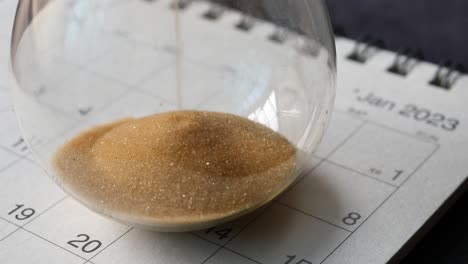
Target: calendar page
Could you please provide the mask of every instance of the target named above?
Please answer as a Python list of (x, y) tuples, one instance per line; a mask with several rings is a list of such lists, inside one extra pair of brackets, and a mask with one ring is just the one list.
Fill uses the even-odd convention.
[[(395, 59), (395, 54), (380, 49), (365, 63), (358, 63), (348, 57), (356, 49), (356, 42), (337, 37), (338, 66), (338, 81), (336, 107), (324, 139), (310, 161), (310, 169), (289, 189), (277, 199), (263, 208), (234, 222), (196, 232), (180, 233), (164, 233), (148, 231), (117, 223), (90, 211), (63, 192), (45, 173), (32, 156), (18, 128), (7, 81), (7, 71), (9, 59), (9, 43), (16, 0), (0, 0), (0, 255), (0, 263), (134, 263), (255, 264), (384, 263), (392, 259), (413, 236), (467, 178), (468, 166), (466, 151), (468, 147), (468, 106), (463, 100), (468, 97), (468, 78), (462, 75), (450, 89), (443, 89), (430, 84), (437, 70), (436, 66), (421, 62), (406, 77), (388, 71)], [(163, 108), (171, 109), (171, 102), (145, 90), (145, 83), (139, 89), (127, 89), (133, 85), (123, 81), (117, 84), (119, 76), (110, 76), (105, 67), (81, 65), (80, 71), (95, 76), (104, 76), (101, 81), (105, 85), (109, 78), (120, 87), (123, 96), (114, 98), (104, 106), (90, 105), (82, 109), (69, 109), (66, 104), (54, 108), (61, 116), (84, 115), (96, 109), (104, 113), (123, 111), (132, 105), (146, 101), (158, 101)], [(149, 2), (141, 1), (141, 5), (158, 5), (162, 8), (169, 8), (170, 0)], [(132, 36), (120, 34), (125, 39), (132, 42)], [(115, 67), (125, 69), (125, 65), (116, 63)], [(136, 81), (141, 77), (132, 74)]]

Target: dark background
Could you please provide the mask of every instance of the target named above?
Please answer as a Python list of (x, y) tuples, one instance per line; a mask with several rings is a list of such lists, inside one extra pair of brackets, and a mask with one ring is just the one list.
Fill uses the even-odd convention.
[[(461, 71), (466, 72), (468, 68), (468, 0), (323, 0), (328, 5), (334, 29), (336, 34), (358, 40), (367, 35), (384, 43), (385, 48), (398, 52), (408, 48), (414, 53), (421, 53), (425, 60), (438, 64), (444, 64), (449, 61)], [(271, 2), (277, 3), (280, 10), (275, 10), (281, 13), (281, 8), (287, 8), (288, 3), (296, 0), (210, 0), (216, 3), (233, 7), (245, 11), (251, 15), (281, 23), (280, 16), (270, 13), (263, 7), (271, 6)], [(313, 2), (322, 0), (306, 0)], [(271, 1), (269, 5), (264, 4)]]
[(351, 0), (326, 0), (328, 5), (335, 31), (353, 39), (358, 39), (367, 34), (384, 42), (386, 48), (397, 52), (405, 48), (423, 52), (425, 60), (438, 64), (449, 61), (463, 66), (465, 73), (468, 68), (468, 0)]
[[(398, 52), (405, 48), (409, 48), (414, 51), (423, 52), (425, 60), (438, 64), (450, 61), (463, 66), (464, 70), (468, 70), (468, 0), (351, 0), (327, 0), (331, 18), (336, 33), (354, 39), (362, 38), (366, 34), (383, 41), (386, 48)], [(402, 264), (419, 263), (429, 264), (433, 263), (468, 264), (468, 202), (467, 183), (460, 190), (461, 197), (441, 218), (435, 217), (432, 222), (436, 225), (427, 233), (421, 234), (422, 240), (409, 242), (408, 248), (414, 246), (402, 260)]]
[(450, 207), (449, 211), (445, 214), (442, 217), (430, 231), (419, 241), (416, 244), (403, 259), (401, 264), (423, 263), (428, 264), (436, 263), (441, 264), (446, 263), (455, 264), (468, 263), (468, 215), (466, 212), (468, 209), (468, 194), (465, 187), (465, 192), (463, 196), (457, 200), (454, 206)]

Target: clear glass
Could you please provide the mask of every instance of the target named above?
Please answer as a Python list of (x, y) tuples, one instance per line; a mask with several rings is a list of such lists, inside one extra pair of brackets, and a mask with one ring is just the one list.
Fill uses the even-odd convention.
[[(36, 159), (59, 186), (90, 209), (124, 223), (164, 231), (183, 231), (204, 228), (239, 217), (269, 202), (281, 193), (304, 171), (326, 128), (333, 104), (336, 66), (334, 41), (325, 4), (319, 0), (290, 1), (278, 0), (171, 1), (167, 0), (21, 0), (18, 7), (12, 42), (12, 65), (16, 111), (24, 137)], [(83, 132), (124, 118), (132, 118), (131, 125), (138, 133), (108, 131), (93, 138)], [(82, 142), (74, 141), (74, 156), (57, 165), (57, 153), (80, 134)], [(282, 155), (278, 150), (288, 148), (288, 144), (294, 148), (294, 155), (276, 162), (268, 162)], [(180, 135), (179, 121), (187, 121), (191, 130)], [(178, 152), (171, 148), (186, 148), (191, 145), (191, 157), (183, 149)], [(218, 163), (222, 155), (225, 163), (236, 162), (233, 166)], [(214, 117), (213, 113), (233, 114)], [(181, 116), (165, 118), (167, 113)], [(194, 119), (185, 119), (189, 112)], [(153, 122), (137, 128), (140, 123)], [(157, 142), (160, 134), (164, 142)], [(242, 175), (235, 175), (243, 167)], [(251, 123), (262, 124), (254, 128)]]

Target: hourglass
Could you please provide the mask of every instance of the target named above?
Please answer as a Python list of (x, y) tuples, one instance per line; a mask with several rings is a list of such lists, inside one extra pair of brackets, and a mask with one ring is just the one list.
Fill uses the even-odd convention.
[(219, 1), (121, 0), (24, 0), (19, 3), (15, 24), (12, 49), (12, 62), (15, 105), (23, 136), (28, 143), (35, 158), (57, 184), (73, 197), (92, 210), (124, 223), (161, 231), (184, 231), (205, 228), (239, 217), (268, 203), (289, 187), (306, 167), (326, 128), (334, 98), (335, 64), (334, 42), (326, 9), (322, 1), (244, 0)]

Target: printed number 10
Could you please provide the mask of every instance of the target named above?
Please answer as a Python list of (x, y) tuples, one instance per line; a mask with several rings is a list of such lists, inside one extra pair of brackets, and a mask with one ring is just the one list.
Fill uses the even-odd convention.
[(309, 261), (303, 258), (304, 259), (302, 259), (297, 262), (292, 262), (296, 259), (296, 255), (288, 255), (286, 256), (288, 260), (283, 264), (311, 264), (313, 263)]

